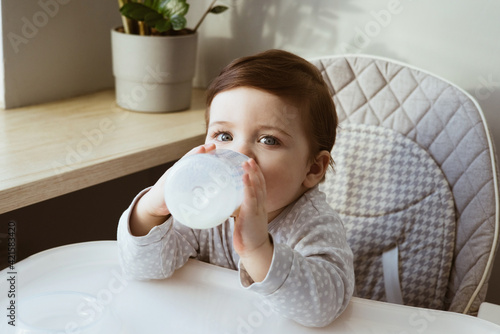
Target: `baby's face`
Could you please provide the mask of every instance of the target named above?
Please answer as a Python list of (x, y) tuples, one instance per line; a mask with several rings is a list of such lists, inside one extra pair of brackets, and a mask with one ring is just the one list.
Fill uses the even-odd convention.
[(310, 164), (310, 152), (307, 138), (299, 111), (294, 107), (286, 103), (280, 98), (263, 91), (247, 87), (239, 87), (217, 94), (213, 100), (210, 109), (210, 118), (205, 143), (215, 143), (216, 147), (234, 150), (255, 159), (263, 173), (266, 182), (267, 198), (266, 204), (270, 221), (279, 214), (285, 206), (297, 199), (306, 189), (303, 182), (309, 170)]

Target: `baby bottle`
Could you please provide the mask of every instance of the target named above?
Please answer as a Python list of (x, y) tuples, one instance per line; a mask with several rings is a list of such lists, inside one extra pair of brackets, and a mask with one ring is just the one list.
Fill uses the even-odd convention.
[(243, 198), (243, 172), (242, 164), (248, 157), (237, 152), (225, 149), (217, 149), (211, 152), (185, 156), (172, 166), (167, 177), (165, 185), (165, 202), (173, 217), (182, 224), (195, 229), (202, 229), (214, 227), (222, 223), (241, 205)]

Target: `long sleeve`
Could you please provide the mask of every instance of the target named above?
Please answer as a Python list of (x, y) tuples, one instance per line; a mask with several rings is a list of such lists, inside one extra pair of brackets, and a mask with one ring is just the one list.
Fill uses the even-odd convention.
[(160, 226), (155, 226), (147, 235), (138, 237), (131, 234), (129, 226), (130, 216), (132, 209), (136, 203), (148, 190), (148, 188), (137, 195), (128, 209), (122, 215), (119, 221), (117, 234), (120, 263), (127, 277), (138, 280), (167, 278), (172, 275), (175, 270), (183, 266), (190, 257), (195, 257), (198, 252), (198, 242), (194, 231), (179, 224), (174, 224), (172, 216)]
[(306, 326), (324, 326), (330, 323), (344, 311), (354, 291), (353, 255), (347, 243), (343, 226), (337, 214), (329, 208), (310, 204), (318, 201), (316, 197), (322, 194), (318, 192), (311, 192), (297, 203), (290, 212), (271, 224), (270, 231), (274, 236), (274, 252), (271, 267), (265, 279), (258, 283), (253, 282), (246, 272), (244, 268), (240, 263), (240, 277), (242, 286), (261, 295), (268, 304), (278, 313)]

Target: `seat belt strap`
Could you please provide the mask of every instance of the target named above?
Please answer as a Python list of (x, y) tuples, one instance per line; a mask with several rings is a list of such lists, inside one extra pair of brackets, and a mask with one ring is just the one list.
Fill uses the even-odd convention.
[(395, 247), (387, 251), (383, 252), (382, 257), (382, 261), (384, 281), (386, 297), (387, 301), (391, 303), (399, 304), (403, 305), (403, 301), (401, 287), (399, 277), (399, 261), (398, 246), (396, 245)]

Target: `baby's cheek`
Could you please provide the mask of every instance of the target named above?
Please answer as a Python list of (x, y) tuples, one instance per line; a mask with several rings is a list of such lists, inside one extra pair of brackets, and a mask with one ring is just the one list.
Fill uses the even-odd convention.
[(286, 201), (286, 192), (287, 190), (278, 178), (271, 178), (268, 182), (266, 178), (266, 187), (267, 199), (266, 203), (268, 211), (273, 211), (283, 206)]

